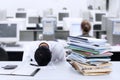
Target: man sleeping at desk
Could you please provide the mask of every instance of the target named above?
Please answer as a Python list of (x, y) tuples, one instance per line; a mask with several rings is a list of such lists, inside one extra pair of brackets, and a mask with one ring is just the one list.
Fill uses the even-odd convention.
[(50, 63), (54, 64), (64, 61), (65, 61), (65, 55), (66, 55), (63, 45), (58, 42), (52, 41), (43, 41), (39, 42), (41, 41), (37, 41), (31, 45), (27, 50), (28, 51), (24, 53), (25, 55), (24, 56), (24, 60), (28, 59), (28, 60), (32, 61), (30, 63), (31, 65), (42, 66), (46, 66), (52, 64)]

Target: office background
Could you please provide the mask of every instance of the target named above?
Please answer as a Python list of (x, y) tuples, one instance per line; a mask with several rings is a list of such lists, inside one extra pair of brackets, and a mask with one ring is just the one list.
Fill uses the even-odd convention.
[[(93, 6), (93, 10), (101, 9), (101, 11), (106, 11), (106, 1), (109, 1), (109, 8), (107, 11), (113, 16), (119, 18), (120, 16), (120, 0), (0, 0), (0, 9), (6, 9), (7, 11), (7, 16), (10, 17), (15, 17), (16, 10), (19, 8), (22, 8), (27, 10), (29, 9), (33, 10), (39, 14), (41, 16), (43, 16), (44, 9), (45, 10), (53, 9), (53, 13), (57, 14), (61, 9), (66, 8), (69, 10), (70, 10), (71, 16), (71, 17), (76, 18), (81, 18), (82, 14), (85, 10), (88, 10), (88, 6), (91, 5)], [(41, 67), (41, 70), (37, 75), (33, 77), (19, 76), (0, 75), (0, 77), (4, 80), (13, 80), (13, 78), (16, 80), (25, 79), (34, 80), (34, 79), (38, 80), (41, 79), (48, 80), (53, 79), (51, 80), (57, 79), (66, 80), (70, 79), (70, 80), (74, 79), (79, 80), (80, 78), (93, 80), (97, 78), (99, 80), (111, 80), (118, 79), (119, 77), (119, 75), (118, 75), (120, 71), (119, 66), (119, 62), (114, 62), (115, 61), (120, 61), (120, 46), (112, 46), (112, 48), (111, 52), (114, 52), (114, 54), (111, 58), (113, 62), (113, 65), (112, 67), (113, 69), (112, 73), (110, 75), (100, 76), (90, 76), (86, 77), (81, 75), (75, 71), (73, 71), (71, 66), (65, 63), (64, 65), (62, 64), (55, 67), (55, 69), (48, 68), (50, 67), (43, 69)], [(20, 38), (21, 44), (23, 46), (25, 45), (25, 49), (24, 47), (8, 47), (4, 46), (6, 51), (7, 51), (9, 58), (8, 60), (12, 62), (9, 62), (1, 62), (0, 65), (1, 66), (8, 64), (21, 64), (17, 62), (13, 62), (14, 61), (22, 61), (22, 59), (24, 52), (28, 47), (32, 41), (39, 40), (38, 35), (42, 33), (42, 30), (21, 30)], [(65, 34), (66, 32), (65, 39), (68, 34), (65, 30), (65, 32), (63, 30), (54, 31), (58, 34), (55, 34), (55, 36), (57, 35), (61, 35), (56, 37), (59, 38), (60, 38), (64, 37), (62, 33), (64, 32)], [(118, 38), (119, 35), (118, 35), (116, 40), (120, 42)], [(113, 26), (111, 25), (110, 25), (111, 27)], [(22, 66), (24, 64), (23, 62)], [(52, 75), (51, 73), (52, 71)], [(114, 43), (114, 40), (113, 41)], [(25, 41), (27, 42), (24, 42)], [(46, 77), (47, 76), (49, 77)], [(52, 76), (54, 77), (51, 77)], [(73, 77), (70, 77), (71, 76)]]
[[(88, 11), (88, 6), (92, 4), (93, 10), (97, 10), (100, 9), (102, 11), (106, 11), (112, 15), (116, 17), (120, 17), (120, 0), (19, 0), (20, 1), (14, 0), (0, 0), (1, 4), (0, 5), (0, 9), (6, 9), (7, 11), (7, 15), (8, 17), (11, 16), (15, 17), (16, 10), (19, 8), (22, 8), (27, 10), (30, 9), (38, 13), (38, 15), (43, 16), (44, 13), (42, 13), (46, 10), (51, 10), (52, 8), (53, 14), (57, 14), (58, 12), (64, 8), (68, 8), (66, 9), (69, 10), (71, 15), (70, 16), (70, 17), (75, 18), (81, 18), (82, 14), (82, 12), (86, 11), (87, 9)], [(39, 34), (43, 33), (42, 32), (42, 30), (22, 30), (20, 34), (20, 41), (34, 41), (39, 39)], [(65, 32), (65, 38), (61, 38), (63, 37), (63, 32), (62, 30), (60, 31), (56, 31), (57, 34), (55, 35), (56, 38), (65, 39), (68, 34), (68, 33)], [(110, 9), (106, 10), (106, 5), (107, 1), (109, 2), (108, 4), (109, 8)], [(120, 39), (116, 39), (119, 40), (120, 40)], [(57, 35), (57, 38), (56, 36)], [(58, 36), (59, 35), (61, 36)], [(113, 41), (114, 43), (114, 40)]]
[[(47, 9), (52, 8), (55, 13), (59, 10), (60, 10), (64, 7), (68, 8), (67, 9), (71, 11), (73, 17), (77, 17), (81, 16), (81, 12), (85, 10), (87, 10), (87, 6), (90, 4), (92, 4), (95, 9), (99, 7), (97, 6), (101, 6), (101, 9), (105, 10), (106, 6), (106, 0), (0, 0), (1, 4), (0, 5), (0, 9), (7, 9), (7, 15), (10, 16), (12, 16), (10, 15), (14, 16), (14, 12), (15, 12), (17, 8), (22, 8), (29, 9), (38, 10), (40, 15), (43, 15), (43, 11)], [(109, 0), (109, 8), (110, 12), (116, 14), (120, 8), (120, 1), (118, 0)]]

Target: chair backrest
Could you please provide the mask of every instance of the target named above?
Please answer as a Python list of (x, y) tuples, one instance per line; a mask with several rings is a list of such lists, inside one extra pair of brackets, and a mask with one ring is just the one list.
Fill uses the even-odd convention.
[(1, 47), (0, 48), (0, 61), (8, 61), (8, 55), (6, 51)]

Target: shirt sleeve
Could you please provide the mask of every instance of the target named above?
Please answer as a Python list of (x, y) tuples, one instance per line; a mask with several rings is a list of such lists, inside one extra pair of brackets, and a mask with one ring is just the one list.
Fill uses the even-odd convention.
[[(52, 52), (52, 60), (51, 60), (52, 62), (61, 62), (61, 61), (65, 61), (65, 55), (67, 54), (65, 53), (65, 49), (64, 49), (63, 45), (58, 42), (55, 43), (54, 46), (52, 46), (51, 51)], [(53, 44), (52, 45), (53, 45)]]

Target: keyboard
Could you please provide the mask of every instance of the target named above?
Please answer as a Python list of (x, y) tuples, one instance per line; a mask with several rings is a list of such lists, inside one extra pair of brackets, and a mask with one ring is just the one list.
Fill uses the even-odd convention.
[(22, 45), (18, 44), (7, 44), (6, 47), (20, 47)]

